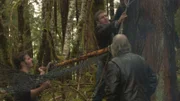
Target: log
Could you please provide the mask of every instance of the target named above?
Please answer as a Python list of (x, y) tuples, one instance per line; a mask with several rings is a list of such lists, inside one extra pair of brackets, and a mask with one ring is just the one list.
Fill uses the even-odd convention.
[(79, 57), (70, 59), (68, 60), (66, 60), (62, 62), (56, 64), (57, 67), (62, 66), (63, 66), (76, 62), (83, 60), (85, 60), (91, 57), (97, 56), (108, 52), (108, 47), (101, 49), (87, 53)]

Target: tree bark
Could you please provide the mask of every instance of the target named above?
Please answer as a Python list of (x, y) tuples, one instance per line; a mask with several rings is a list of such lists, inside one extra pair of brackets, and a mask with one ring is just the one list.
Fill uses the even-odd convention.
[(54, 26), (55, 34), (58, 34), (58, 30), (57, 17), (57, 0), (54, 0)]
[(52, 14), (51, 16), (52, 7), (53, 5), (51, 1), (47, 0), (45, 0), (44, 2), (43, 0), (42, 8), (42, 12), (43, 26), (43, 30), (41, 43), (38, 55), (38, 64), (39, 66), (44, 65), (45, 67), (48, 63), (49, 62), (52, 60), (56, 60), (57, 58), (56, 54), (52, 35), (51, 28), (52, 22), (51, 24), (52, 18), (51, 20)]
[(86, 50), (86, 54), (88, 52), (90, 52), (94, 50), (98, 49), (96, 43), (96, 41), (94, 31), (94, 14), (92, 13), (94, 13), (92, 8), (93, 6), (93, 0), (88, 0), (87, 9), (86, 18), (85, 23), (86, 21), (84, 31), (84, 43), (83, 41), (84, 45), (85, 48), (84, 49)]
[(112, 20), (114, 16), (114, 0), (111, 0), (109, 1), (110, 5), (110, 16)]
[[(174, 5), (174, 0), (135, 0), (129, 7), (127, 11), (128, 18), (125, 22), (125, 26), (124, 33), (126, 34), (130, 41), (132, 45), (132, 51), (136, 53), (144, 56), (147, 61), (158, 75), (158, 79), (159, 81), (156, 92), (156, 97), (152, 97), (152, 101), (178, 101), (177, 96), (176, 70), (174, 45), (173, 36), (175, 35), (174, 26), (174, 13), (173, 9)], [(132, 1), (134, 0), (129, 0)]]
[(31, 36), (31, 32), (29, 18), (30, 13), (29, 12), (28, 0), (21, 0), (17, 8), (18, 14), (18, 32), (19, 38), (18, 36), (19, 40), (19, 47), (18, 47), (19, 49), (17, 50), (22, 51), (27, 51), (30, 56), (32, 57), (33, 55), (32, 43)]
[(77, 32), (74, 34), (76, 35), (75, 38), (76, 36), (75, 42), (73, 46), (72, 53), (73, 56), (75, 56), (80, 53), (84, 52), (83, 51), (82, 49), (84, 48), (81, 43), (82, 43), (84, 39), (83, 34), (84, 36), (84, 27), (86, 19), (85, 21), (86, 18), (87, 8), (88, 3), (87, 5), (88, 0), (87, 2), (87, 0), (82, 0), (81, 5), (81, 13), (80, 11), (79, 21), (77, 25)]
[(65, 49), (62, 51), (62, 54), (65, 54), (67, 59), (70, 55), (70, 47), (71, 49), (70, 44), (73, 43), (72, 40), (73, 42), (72, 37), (73, 37), (72, 34), (74, 32), (72, 32), (74, 24), (74, 23), (73, 19), (76, 11), (74, 10), (77, 10), (73, 8), (76, 8), (76, 0), (72, 0), (74, 1), (70, 1), (69, 4), (69, 9), (67, 21), (66, 34), (65, 42), (66, 40), (66, 42), (64, 46), (67, 46), (63, 48)]
[[(6, 22), (7, 20), (7, 16), (5, 12), (5, 6), (6, 8), (5, 0), (2, 0), (0, 3), (0, 63), (3, 64), (10, 65), (10, 56), (7, 54), (9, 54), (8, 47), (8, 37), (7, 37), (8, 32), (7, 28), (8, 29), (7, 25), (4, 23), (8, 23)], [(12, 69), (1, 65), (0, 68), (1, 68), (0, 75), (0, 87), (7, 87), (9, 82), (9, 75), (6, 74), (10, 72), (6, 72), (10, 69)]]
[(7, 20), (7, 16), (5, 12), (6, 0), (2, 0), (0, 3), (0, 61), (6, 63), (4, 64), (10, 65), (10, 56), (7, 54), (9, 54), (8, 47), (8, 36), (7, 38), (8, 34), (7, 36), (8, 32), (8, 26), (3, 23), (8, 23), (6, 22)]
[(61, 40), (62, 50), (61, 50), (62, 52), (64, 48), (65, 38), (67, 24), (67, 21), (69, 9), (69, 0), (60, 0), (60, 5), (61, 19), (62, 33), (62, 42)]
[(95, 13), (99, 10), (105, 10), (105, 5), (104, 0), (94, 0), (94, 3), (93, 6), (94, 4), (93, 11)]
[(24, 50), (23, 46), (25, 45), (23, 45), (24, 41), (23, 39), (24, 33), (24, 29), (25, 23), (24, 18), (23, 14), (24, 16), (24, 5), (23, 7), (24, 2), (23, 1), (25, 0), (21, 0), (20, 3), (17, 8), (18, 16), (18, 36), (19, 40), (18, 51), (23, 51)]

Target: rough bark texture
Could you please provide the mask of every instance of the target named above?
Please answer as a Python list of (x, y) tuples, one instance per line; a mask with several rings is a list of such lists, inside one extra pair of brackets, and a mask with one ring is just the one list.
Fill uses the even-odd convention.
[(58, 27), (57, 20), (58, 22), (57, 17), (57, 0), (54, 0), (54, 30), (56, 35), (58, 32)]
[(18, 6), (17, 8), (18, 14), (18, 32), (19, 46), (18, 47), (19, 51), (23, 51), (24, 50), (23, 46), (24, 40), (23, 39), (24, 33), (24, 29), (25, 23), (24, 18), (23, 14), (24, 16), (24, 5), (23, 7), (24, 2), (23, 1), (25, 0), (21, 0), (21, 1)]
[(62, 38), (61, 41), (62, 39), (61, 45), (62, 43), (62, 51), (64, 47), (65, 37), (66, 31), (67, 21), (69, 9), (69, 0), (60, 0), (60, 5), (61, 19), (62, 33)]
[(111, 0), (109, 1), (110, 5), (110, 14), (111, 20), (114, 16), (114, 0)]
[(75, 32), (75, 38), (76, 36), (75, 42), (73, 46), (72, 52), (72, 56), (75, 56), (84, 50), (81, 50), (85, 47), (80, 43), (82, 43), (84, 39), (83, 34), (84, 36), (84, 29), (85, 27), (84, 26), (86, 22), (85, 23), (86, 19), (87, 16), (86, 15), (88, 11), (87, 12), (88, 7), (87, 9), (88, 4), (88, 0), (82, 0), (81, 5), (81, 10), (79, 18), (79, 21), (77, 25), (77, 32)]
[(76, 5), (76, 0), (72, 0), (74, 1), (70, 1), (69, 4), (68, 21), (67, 19), (66, 37), (65, 40), (66, 42), (64, 46), (67, 46), (63, 48), (65, 49), (61, 52), (64, 54), (68, 57), (69, 57), (70, 53), (70, 42), (71, 44), (73, 40), (72, 39), (72, 30), (74, 25), (73, 20), (73, 19), (75, 12), (76, 9), (73, 9), (77, 7), (75, 7)]
[(6, 63), (4, 64), (10, 65), (10, 58), (8, 48), (8, 37), (7, 39), (8, 33), (8, 28), (7, 24), (4, 23), (7, 23), (7, 16), (5, 12), (6, 2), (5, 4), (6, 0), (2, 0), (0, 3), (0, 11), (1, 9), (0, 14), (0, 61)]
[(93, 6), (93, 0), (88, 0), (87, 10), (86, 14), (86, 18), (87, 18), (85, 22), (86, 22), (84, 30), (84, 43), (83, 41), (84, 45), (85, 48), (84, 49), (86, 50), (86, 52), (89, 52), (96, 49), (97, 45), (96, 47), (96, 41), (94, 31), (94, 21), (93, 23), (94, 19), (94, 16), (92, 8)]
[(19, 38), (18, 36), (19, 42), (19, 47), (18, 47), (19, 49), (17, 50), (22, 51), (27, 51), (30, 56), (32, 57), (33, 55), (32, 45), (31, 34), (30, 27), (29, 16), (28, 1), (29, 0), (21, 0), (17, 8), (18, 14), (18, 32)]
[[(8, 52), (8, 46), (7, 33), (8, 33), (7, 26), (3, 23), (6, 23), (7, 18), (6, 17), (5, 12), (3, 11), (5, 8), (5, 0), (2, 0), (0, 3), (0, 62), (7, 65), (10, 65), (10, 62)], [(8, 83), (8, 75), (5, 73), (9, 73), (5, 71), (11, 68), (8, 68), (8, 69), (4, 66), (0, 66), (0, 87), (6, 87)]]
[(56, 60), (57, 59), (55, 51), (53, 39), (51, 31), (50, 31), (52, 23), (50, 22), (52, 21), (51, 18), (52, 17), (51, 13), (52, 9), (52, 5), (53, 5), (51, 1), (46, 0), (44, 1), (43, 2), (42, 11), (43, 27), (42, 39), (38, 55), (38, 64), (39, 66), (44, 65), (45, 67), (48, 63), (49, 62), (52, 60)]
[(94, 0), (94, 4), (92, 5), (94, 5), (93, 9), (94, 13), (101, 9), (101, 10), (105, 10), (104, 0)]
[(156, 97), (151, 98), (154, 101), (178, 101), (177, 96), (177, 92), (176, 73), (174, 43), (174, 37), (175, 33), (174, 28), (174, 11), (175, 1), (173, 0), (135, 0), (129, 7), (127, 12), (128, 16), (128, 18), (125, 22), (125, 28), (124, 32), (128, 37), (132, 45), (132, 51), (136, 53), (144, 56), (147, 61), (158, 75), (159, 84), (158, 85), (156, 92)]

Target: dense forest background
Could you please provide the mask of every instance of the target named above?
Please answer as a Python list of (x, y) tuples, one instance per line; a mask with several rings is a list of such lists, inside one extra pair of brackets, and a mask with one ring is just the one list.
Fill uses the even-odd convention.
[[(0, 63), (9, 66), (13, 69), (12, 60), (12, 56), (19, 51), (27, 51), (33, 58), (35, 65), (32, 71), (35, 75), (37, 72), (37, 67), (42, 65), (46, 66), (51, 61), (58, 63), (68, 59), (81, 56), (81, 55), (98, 49), (97, 43), (94, 32), (94, 13), (100, 9), (107, 11), (110, 19), (113, 19), (116, 11), (119, 6), (127, 6), (125, 2), (128, 0), (0, 0)], [(156, 92), (152, 97), (152, 101), (180, 101), (180, 76), (180, 45), (178, 37), (180, 34), (180, 0), (129, 0), (133, 2), (128, 6), (127, 11), (128, 18), (125, 20), (123, 33), (127, 35), (132, 45), (132, 51), (143, 56), (151, 66), (153, 70), (157, 73), (158, 79), (158, 86)], [(95, 84), (96, 65), (92, 64), (85, 68), (73, 72), (67, 75), (51, 81), (52, 87), (48, 89), (41, 94), (41, 101), (91, 101)], [(0, 67), (0, 87), (4, 88), (8, 87), (8, 72), (6, 66)], [(0, 93), (0, 100), (11, 101), (11, 94), (4, 93)], [(78, 64), (80, 62), (76, 62), (64, 68), (70, 68)]]

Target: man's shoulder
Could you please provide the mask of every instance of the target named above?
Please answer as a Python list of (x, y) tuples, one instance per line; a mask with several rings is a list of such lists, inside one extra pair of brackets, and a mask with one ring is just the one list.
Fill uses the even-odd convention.
[(121, 58), (119, 57), (115, 57), (110, 60), (113, 61), (113, 62), (119, 60)]
[(120, 64), (121, 62), (121, 57), (115, 57), (111, 59), (110, 63), (116, 64)]
[(141, 56), (137, 54), (133, 53), (128, 53), (127, 56), (130, 57), (138, 58), (144, 60), (144, 57)]
[(133, 59), (133, 60), (137, 60), (135, 59), (139, 60), (139, 59), (144, 61), (145, 59), (141, 56), (137, 54), (129, 52), (129, 53), (124, 54), (113, 58), (112, 57), (111, 61), (116, 62), (120, 62)]

